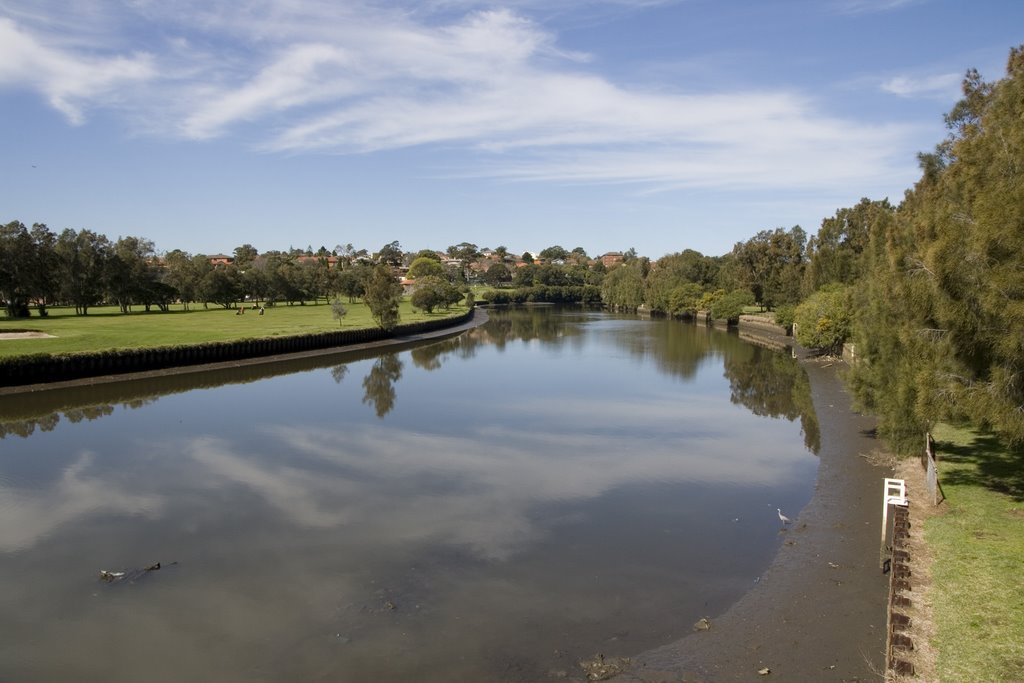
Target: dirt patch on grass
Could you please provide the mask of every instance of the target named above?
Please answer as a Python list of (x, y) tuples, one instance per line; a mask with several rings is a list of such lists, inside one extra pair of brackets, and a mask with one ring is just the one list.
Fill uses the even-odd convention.
[(910, 627), (903, 633), (913, 640), (914, 650), (900, 653), (898, 657), (913, 664), (916, 676), (911, 677), (891, 676), (886, 679), (898, 683), (926, 683), (938, 680), (936, 665), (936, 653), (931, 644), (935, 636), (931, 568), (935, 556), (924, 538), (924, 528), (927, 520), (942, 513), (944, 508), (931, 505), (925, 483), (925, 475), (917, 458), (907, 458), (900, 461), (895, 468), (895, 477), (905, 479), (910, 505), (910, 536), (907, 544), (910, 560), (912, 591), (909, 595), (912, 602), (911, 606), (899, 608), (900, 612), (910, 617)]
[(16, 340), (36, 338), (55, 338), (54, 336), (40, 331), (27, 330), (25, 331), (12, 331), (0, 332), (0, 340)]

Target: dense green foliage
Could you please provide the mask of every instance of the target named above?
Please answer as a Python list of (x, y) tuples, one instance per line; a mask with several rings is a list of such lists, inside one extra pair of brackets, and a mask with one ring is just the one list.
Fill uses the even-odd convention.
[(843, 342), (849, 337), (851, 322), (850, 293), (848, 287), (838, 283), (834, 283), (824, 286), (796, 307), (793, 314), (796, 339), (804, 347), (824, 350), (835, 355), (841, 354)]
[(915, 439), (930, 422), (943, 419), (966, 419), (983, 428), (994, 429), (1015, 442), (1024, 441), (1024, 123), (1024, 48), (1012, 49), (1005, 79), (988, 84), (972, 69), (964, 80), (964, 97), (945, 118), (951, 134), (932, 154), (921, 155), (923, 176), (891, 218), (882, 215), (869, 222), (868, 237), (862, 253), (852, 332), (861, 361), (852, 372), (854, 388), (862, 403), (879, 414), (882, 430), (897, 443)]

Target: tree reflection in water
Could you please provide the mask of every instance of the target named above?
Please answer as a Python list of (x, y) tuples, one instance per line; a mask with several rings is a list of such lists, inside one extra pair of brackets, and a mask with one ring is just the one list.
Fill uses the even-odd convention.
[(349, 369), (347, 364), (342, 364), (335, 366), (331, 369), (331, 373), (332, 377), (336, 383), (340, 384), (344, 378), (347, 374)]
[(731, 402), (745, 407), (756, 415), (777, 418), (781, 417), (791, 421), (799, 418), (806, 447), (816, 455), (820, 448), (820, 430), (812, 400), (809, 380), (803, 367), (789, 355), (745, 343), (724, 358), (724, 372), (730, 382)]
[[(758, 415), (795, 420), (799, 417), (807, 448), (816, 453), (820, 446), (820, 433), (811, 398), (808, 379), (802, 367), (786, 354), (753, 345), (721, 331), (680, 321), (654, 320), (644, 325), (645, 334), (637, 334), (634, 326), (610, 327), (605, 333), (632, 356), (652, 359), (663, 372), (690, 381), (704, 364), (718, 355), (723, 358), (725, 376), (730, 380), (731, 400)], [(348, 374), (350, 363), (332, 364), (311, 357), (278, 365), (227, 368), (209, 372), (70, 389), (45, 395), (9, 396), (0, 401), (0, 436), (30, 437), (35, 431), (52, 431), (63, 418), (72, 423), (111, 415), (118, 405), (131, 409), (156, 401), (160, 396), (228, 383), (249, 382), (294, 371), (328, 366), (334, 381), (340, 384)], [(440, 369), (447, 358), (471, 360), (482, 347), (490, 346), (502, 352), (509, 343), (538, 341), (543, 345), (584, 344), (586, 322), (606, 317), (580, 308), (560, 309), (549, 306), (491, 310), (489, 323), (449, 339), (409, 350), (413, 365), (428, 372)], [(394, 408), (396, 397), (395, 383), (402, 377), (402, 363), (395, 352), (377, 358), (363, 382), (365, 404), (372, 404), (378, 417), (384, 417)], [(374, 357), (371, 350), (362, 357)]]
[(365, 392), (363, 403), (372, 403), (379, 418), (383, 418), (393, 409), (396, 398), (394, 385), (401, 377), (403, 365), (396, 353), (389, 353), (378, 358), (363, 381), (363, 385)]

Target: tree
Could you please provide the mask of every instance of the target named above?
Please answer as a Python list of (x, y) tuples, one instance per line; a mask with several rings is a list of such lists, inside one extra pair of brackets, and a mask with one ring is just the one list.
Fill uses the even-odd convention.
[(426, 257), (421, 256), (415, 259), (410, 266), (408, 273), (409, 277), (415, 279), (429, 276), (441, 278), (445, 277), (446, 272), (439, 259)]
[(461, 260), (464, 264), (475, 261), (480, 255), (479, 247), (475, 244), (466, 242), (462, 242), (457, 245), (452, 245), (447, 248), (447, 253), (451, 258)]
[(47, 316), (47, 306), (57, 298), (59, 291), (59, 267), (56, 249), (57, 236), (44, 224), (34, 223), (30, 232), (35, 248), (35, 261), (33, 267), (33, 294), (39, 315)]
[(542, 285), (560, 287), (568, 284), (568, 279), (563, 266), (547, 263), (536, 267), (534, 274), (534, 283)]
[(855, 207), (839, 209), (834, 216), (823, 220), (817, 235), (807, 239), (807, 263), (803, 287), (804, 293), (812, 293), (829, 283), (851, 284), (862, 276), (862, 255), (867, 248), (871, 232), (885, 227), (876, 224), (892, 221), (895, 216), (895, 208), (886, 200), (874, 201), (864, 198)]
[(56, 288), (55, 238), (43, 224), (35, 224), (30, 232), (21, 222), (15, 221), (0, 227), (0, 297), (4, 302), (8, 317), (29, 317), (29, 304), (34, 300), (38, 302), (40, 315), (45, 315), (45, 305), (48, 298), (52, 297)]
[(851, 328), (851, 301), (849, 289), (842, 284), (832, 283), (821, 288), (796, 307), (794, 317), (797, 341), (804, 347), (821, 350), (832, 355), (841, 355), (843, 344), (849, 336)]
[(517, 268), (512, 277), (512, 284), (516, 287), (529, 287), (534, 285), (535, 281), (535, 277), (539, 267), (530, 262), (527, 265)]
[(710, 309), (712, 318), (720, 320), (727, 320), (729, 324), (733, 324), (737, 323), (740, 316), (743, 312), (745, 307), (755, 303), (752, 293), (748, 290), (735, 290), (717, 298), (711, 304)]
[(400, 321), (399, 308), (402, 296), (402, 287), (392, 273), (390, 267), (382, 263), (375, 267), (367, 284), (363, 298), (378, 326), (385, 330), (392, 330)]
[(686, 316), (691, 317), (696, 314), (703, 291), (700, 285), (694, 282), (689, 282), (675, 287), (669, 294), (666, 312), (675, 316)]
[(417, 259), (421, 258), (425, 258), (433, 260), (439, 263), (442, 261), (441, 257), (436, 251), (428, 249), (423, 249), (416, 253), (413, 259), (413, 263)]
[(234, 265), (243, 271), (251, 267), (258, 256), (258, 250), (250, 244), (246, 243), (234, 249)]
[(200, 282), (200, 295), (202, 300), (220, 305), (225, 309), (232, 308), (242, 297), (240, 273), (233, 265), (229, 265), (210, 269), (205, 273)]
[(736, 269), (746, 288), (750, 289), (756, 300), (763, 307), (770, 310), (777, 305), (796, 302), (799, 298), (805, 263), (804, 256), (807, 234), (797, 225), (788, 231), (780, 227), (772, 231), (763, 230), (746, 242), (738, 243), (732, 252)]
[(534, 264), (534, 258), (531, 253), (527, 251), (522, 254), (521, 260), (528, 264)]
[(133, 303), (142, 303), (144, 299), (149, 298), (148, 294), (155, 291), (156, 272), (151, 266), (154, 255), (153, 243), (148, 240), (129, 236), (120, 238), (114, 245), (106, 265), (106, 281), (109, 294), (118, 303), (122, 313), (129, 313)]
[(602, 300), (611, 307), (629, 310), (635, 310), (644, 303), (644, 281), (640, 264), (636, 259), (629, 263), (625, 263), (608, 273), (605, 277), (601, 287)]
[(569, 256), (569, 252), (559, 245), (555, 245), (546, 248), (541, 251), (539, 255), (544, 261), (563, 261)]
[(416, 308), (432, 313), (435, 308), (442, 305), (445, 300), (443, 288), (447, 283), (441, 278), (434, 276), (425, 276), (417, 281), (417, 285), (411, 297), (411, 304)]
[(381, 264), (387, 264), (396, 267), (402, 265), (404, 257), (401, 247), (397, 240), (384, 245), (377, 254), (377, 262)]
[(342, 270), (338, 277), (338, 291), (342, 294), (348, 297), (350, 303), (354, 302), (356, 298), (360, 297), (364, 295), (366, 286), (372, 273), (372, 267), (365, 265), (358, 265)]
[(55, 247), (60, 276), (61, 296), (75, 306), (77, 315), (86, 315), (89, 307), (96, 305), (102, 301), (105, 287), (106, 264), (110, 257), (111, 247), (108, 239), (104, 236), (88, 230), (75, 231), (67, 228), (58, 237)]
[(347, 313), (347, 310), (339, 299), (335, 298), (331, 303), (332, 315), (335, 320), (342, 324), (344, 318)]
[(496, 262), (489, 266), (483, 277), (485, 282), (493, 286), (497, 286), (511, 282), (512, 275), (507, 266), (500, 262)]
[(663, 256), (652, 265), (646, 283), (645, 301), (652, 310), (669, 313), (674, 309), (670, 299), (673, 292), (683, 285), (696, 284), (698, 290), (711, 285), (717, 273), (717, 265), (713, 259), (693, 250), (687, 250), (680, 253)]
[(986, 84), (975, 69), (968, 71), (963, 83), (963, 97), (945, 118), (950, 134), (931, 154), (920, 155), (922, 178), (907, 192), (892, 222), (872, 231), (864, 259), (865, 276), (855, 291), (853, 334), (859, 361), (852, 370), (852, 386), (861, 405), (879, 414), (879, 431), (897, 446), (916, 447), (923, 431), (936, 419), (967, 420), (1012, 442), (1024, 442), (1024, 280), (1024, 177), (1020, 163), (1024, 151), (1024, 45), (1010, 50), (1005, 79)]

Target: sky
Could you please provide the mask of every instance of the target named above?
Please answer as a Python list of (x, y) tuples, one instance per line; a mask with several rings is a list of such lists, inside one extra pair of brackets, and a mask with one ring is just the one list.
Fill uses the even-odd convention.
[(262, 250), (348, 245), (373, 251), (397, 239), (407, 252), (467, 242), (517, 253), (553, 246), (582, 247), (592, 256), (631, 248), (651, 258), (688, 249), (718, 256), (762, 230), (799, 225), (813, 235), (824, 218), (867, 197), (898, 202), (920, 176), (916, 154), (933, 148), (946, 134), (942, 116), (957, 101), (964, 72), (973, 66), (989, 81), (1003, 77), (1009, 49), (1024, 42), (1024, 2), (1017, 0), (510, 0), (492, 3), (472, 0), (0, 0), (0, 220), (151, 239), (159, 252), (226, 253), (245, 243)]

